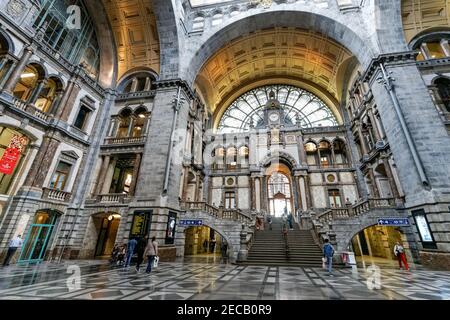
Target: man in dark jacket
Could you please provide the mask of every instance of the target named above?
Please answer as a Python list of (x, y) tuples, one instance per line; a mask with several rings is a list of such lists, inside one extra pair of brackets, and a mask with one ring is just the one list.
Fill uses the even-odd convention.
[(137, 257), (137, 261), (136, 270), (138, 273), (140, 269), (140, 266), (142, 263), (144, 259), (144, 255), (145, 249), (147, 245), (148, 241), (148, 236), (144, 236), (146, 237), (140, 237), (138, 242), (136, 246)]

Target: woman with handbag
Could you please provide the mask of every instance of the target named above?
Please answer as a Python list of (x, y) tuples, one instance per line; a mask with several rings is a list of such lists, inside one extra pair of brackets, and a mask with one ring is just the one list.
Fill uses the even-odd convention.
[(154, 263), (155, 258), (158, 256), (158, 244), (156, 241), (156, 237), (151, 237), (153, 238), (149, 241), (147, 246), (145, 250), (145, 256), (149, 257), (148, 258), (148, 263), (146, 271), (147, 274), (150, 274)]
[(404, 248), (398, 241), (394, 247), (394, 253), (398, 260), (400, 270), (401, 268), (402, 270), (402, 261), (404, 265), (406, 270), (409, 270), (409, 268), (405, 255)]

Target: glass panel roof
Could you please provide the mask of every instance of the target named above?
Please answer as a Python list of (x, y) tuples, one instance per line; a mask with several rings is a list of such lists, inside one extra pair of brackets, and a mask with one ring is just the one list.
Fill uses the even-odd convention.
[(217, 131), (220, 133), (228, 133), (249, 131), (251, 122), (255, 125), (263, 120), (263, 110), (269, 98), (269, 94), (273, 89), (277, 99), (285, 111), (285, 123), (295, 124), (299, 117), (302, 128), (338, 126), (337, 119), (330, 109), (323, 101), (313, 94), (303, 89), (297, 87), (286, 85), (271, 85), (254, 89), (242, 95), (232, 103), (224, 113), (219, 123)]

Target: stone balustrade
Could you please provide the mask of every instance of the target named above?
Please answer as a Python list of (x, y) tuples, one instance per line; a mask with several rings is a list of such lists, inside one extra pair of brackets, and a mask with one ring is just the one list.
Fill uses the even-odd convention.
[(70, 201), (71, 196), (70, 192), (63, 191), (55, 189), (47, 188), (43, 188), (43, 192), (42, 199), (47, 200), (54, 200), (66, 203)]
[(138, 137), (120, 137), (106, 138), (104, 144), (107, 145), (125, 145), (132, 144), (145, 143), (146, 139), (146, 136), (142, 136)]
[(252, 222), (252, 218), (244, 214), (238, 209), (226, 209), (222, 207), (217, 208), (204, 202), (186, 202), (181, 202), (181, 206), (184, 210), (191, 211), (202, 211), (214, 217), (219, 219), (230, 220), (240, 222), (245, 224)]

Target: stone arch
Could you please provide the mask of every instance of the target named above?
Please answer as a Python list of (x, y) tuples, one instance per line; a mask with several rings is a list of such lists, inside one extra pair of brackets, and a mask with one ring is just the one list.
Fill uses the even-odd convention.
[(13, 54), (15, 51), (15, 47), (13, 42), (9, 35), (2, 29), (0, 29), (0, 44), (2, 49), (7, 48), (7, 50), (2, 50), (0, 53), (1, 54)]
[(407, 43), (406, 43), (402, 19), (402, 1), (396, 1), (374, 0), (373, 3), (373, 8), (376, 31), (376, 39), (381, 52), (379, 53), (399, 52), (408, 51)]
[(351, 29), (339, 22), (331, 18), (313, 12), (297, 11), (279, 10), (260, 13), (240, 19), (230, 24), (218, 31), (209, 38), (205, 42), (187, 64), (186, 69), (181, 71), (188, 81), (188, 82), (193, 83), (201, 68), (214, 53), (218, 51), (228, 43), (242, 35), (242, 30), (246, 30), (247, 33), (257, 30), (261, 30), (274, 27), (273, 21), (276, 20), (278, 27), (294, 27), (313, 30), (331, 38), (344, 46), (354, 54), (363, 66), (368, 66), (372, 58), (374, 57), (373, 50), (368, 40), (364, 40)]
[(137, 76), (148, 76), (150, 77), (152, 82), (158, 80), (159, 76), (157, 72), (151, 68), (147, 67), (137, 67), (129, 70), (123, 75), (121, 77), (117, 82), (117, 89), (120, 93), (121, 92), (123, 91), (125, 87), (131, 79)]
[(38, 80), (48, 79), (48, 73), (47, 69), (44, 64), (39, 61), (33, 60), (27, 64), (27, 67), (30, 66), (34, 68), (35, 68), (38, 73)]
[(179, 74), (180, 51), (183, 52), (182, 48), (180, 48), (180, 43), (179, 36), (184, 35), (184, 32), (178, 33), (178, 20), (175, 12), (177, 11), (176, 0), (167, 1), (169, 0), (153, 0), (153, 7), (156, 17), (158, 33), (159, 33), (160, 49), (160, 79), (163, 80), (177, 78)]
[(267, 154), (261, 162), (261, 166), (266, 167), (267, 167), (272, 163), (283, 163), (287, 165), (291, 171), (298, 167), (298, 164), (294, 157), (289, 154), (285, 152), (281, 151), (282, 152), (271, 152)]
[(113, 32), (102, 1), (84, 1), (86, 7), (91, 17), (93, 17), (92, 21), (94, 25), (98, 43), (100, 47), (100, 67), (98, 79), (101, 85), (107, 88), (115, 88), (117, 79), (118, 69), (117, 49)]
[(450, 27), (433, 27), (424, 30), (420, 32), (410, 41), (408, 45), (411, 50), (413, 50), (417, 49), (420, 44), (427, 41), (439, 40), (444, 36), (448, 38), (450, 38)]

